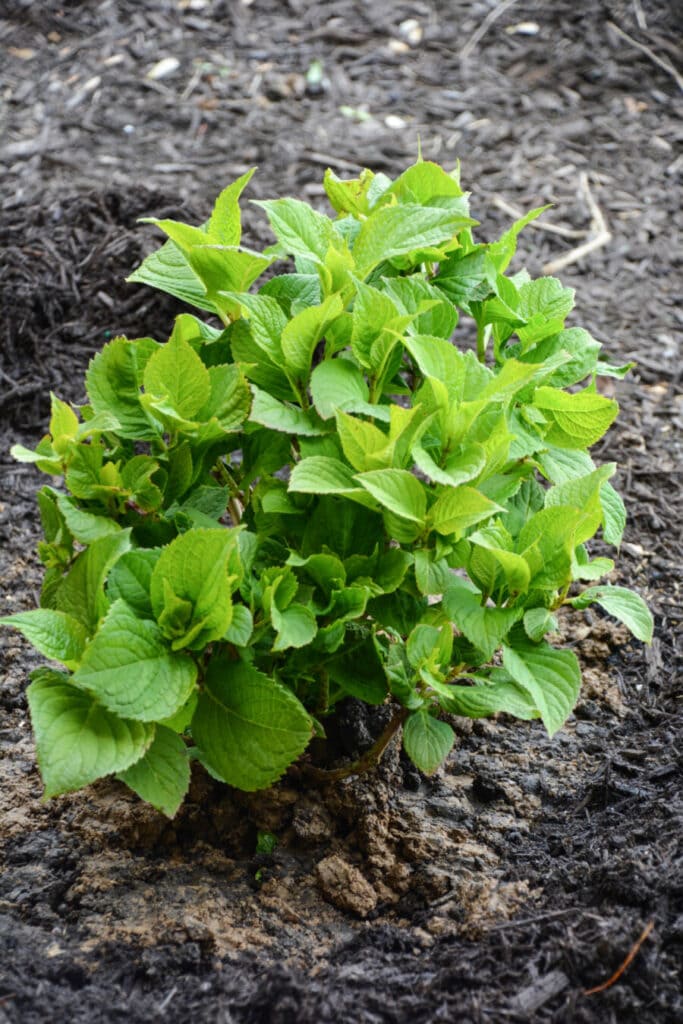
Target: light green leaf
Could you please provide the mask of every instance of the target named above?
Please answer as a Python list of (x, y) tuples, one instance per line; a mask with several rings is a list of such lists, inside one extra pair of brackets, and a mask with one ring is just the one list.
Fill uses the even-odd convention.
[(486, 463), (486, 452), (481, 444), (465, 445), (447, 457), (442, 467), (424, 450), (421, 445), (417, 444), (413, 448), (412, 453), (415, 463), (422, 472), (434, 482), (453, 487), (469, 481), (479, 475)]
[(251, 402), (251, 390), (237, 365), (221, 365), (208, 367), (210, 391), (207, 401), (197, 413), (198, 418), (203, 421), (215, 416), (223, 432), (235, 432), (241, 429), (249, 413)]
[(652, 642), (654, 626), (652, 614), (643, 599), (634, 591), (618, 586), (604, 585), (586, 589), (577, 597), (569, 601), (574, 608), (584, 608), (593, 603), (599, 604), (604, 610), (624, 624), (636, 638), (648, 644)]
[(312, 735), (312, 721), (293, 693), (245, 663), (231, 661), (227, 658), (215, 657), (209, 664), (206, 677), (206, 686), (200, 697), (192, 725), (192, 733), (202, 761), (214, 775), (231, 785), (247, 791), (253, 791), (271, 786), (305, 749)]
[(302, 460), (294, 466), (290, 478), (288, 490), (295, 492), (318, 494), (338, 494), (345, 495), (352, 491), (363, 491), (359, 487), (352, 470), (340, 460), (324, 456), (311, 456)]
[(440, 702), (447, 712), (473, 718), (487, 717), (500, 712), (509, 714), (523, 720), (528, 720), (539, 717), (536, 707), (526, 691), (512, 680), (496, 679), (489, 682), (483, 680), (472, 686), (455, 685), (447, 687), (447, 695), (439, 694)]
[(497, 512), (504, 511), (501, 507), (477, 490), (465, 485), (442, 492), (430, 510), (429, 516), (433, 529), (442, 535), (461, 534), (467, 528), (492, 516)]
[(16, 629), (45, 657), (59, 661), (68, 666), (78, 663), (82, 655), (87, 639), (87, 633), (83, 623), (62, 611), (43, 608), (14, 614), (9, 616), (0, 617), (0, 625), (7, 625)]
[(307, 203), (291, 198), (252, 202), (266, 211), (272, 229), (278, 240), (278, 244), (272, 247), (270, 251), (282, 256), (297, 256), (323, 263), (334, 234), (332, 223), (328, 218), (314, 210)]
[(546, 442), (561, 448), (584, 448), (589, 447), (602, 437), (617, 416), (618, 408), (617, 402), (587, 389), (577, 393), (568, 393), (547, 387), (540, 387), (535, 392), (533, 405), (542, 411), (551, 425), (546, 433)]
[(588, 453), (579, 449), (573, 449), (550, 446), (547, 450), (538, 454), (536, 459), (544, 475), (551, 483), (560, 484), (579, 477), (584, 476), (593, 471), (596, 467)]
[(176, 243), (169, 240), (157, 250), (146, 257), (142, 264), (127, 278), (127, 282), (145, 284), (169, 294), (197, 308), (210, 312), (216, 312), (213, 302), (207, 298), (206, 289), (197, 275), (192, 269), (183, 251)]
[(452, 728), (446, 723), (440, 721), (425, 711), (416, 711), (409, 716), (403, 728), (403, 746), (409, 758), (424, 774), (431, 775), (442, 765), (453, 747), (455, 737)]
[(267, 294), (260, 293), (257, 295), (234, 293), (228, 296), (246, 311), (248, 316), (248, 323), (253, 340), (261, 351), (278, 363), (282, 363), (283, 357), (281, 337), (288, 320), (277, 299)]
[(329, 167), (325, 172), (323, 182), (325, 191), (332, 206), (338, 214), (366, 215), (369, 211), (369, 206), (367, 193), (375, 176), (372, 171), (364, 169), (358, 179), (348, 180), (340, 180)]
[(324, 419), (330, 419), (337, 410), (353, 411), (356, 404), (368, 402), (369, 389), (361, 370), (349, 359), (337, 358), (323, 361), (313, 371), (310, 381), (313, 403), (319, 415)]
[(456, 211), (434, 207), (423, 207), (413, 204), (386, 206), (376, 210), (365, 220), (353, 246), (353, 253), (360, 277), (365, 278), (381, 263), (392, 258), (452, 241), (461, 229), (477, 222)]
[(329, 431), (329, 427), (311, 411), (305, 412), (296, 406), (278, 401), (269, 394), (252, 384), (252, 392), (253, 398), (250, 416), (250, 421), (279, 432), (295, 434), (301, 436), (321, 436)]
[(127, 768), (142, 757), (154, 738), (154, 725), (119, 718), (98, 704), (93, 697), (71, 685), (64, 674), (42, 669), (28, 688), (27, 694), (36, 743), (38, 763), (45, 786), (45, 797), (51, 797), (86, 786), (101, 777)]
[(255, 172), (255, 168), (252, 168), (223, 190), (215, 202), (207, 228), (208, 234), (224, 245), (231, 246), (239, 246), (241, 239), (241, 213), (239, 203), (239, 198)]
[(247, 606), (240, 604), (236, 604), (233, 609), (232, 619), (223, 639), (237, 646), (245, 646), (249, 643), (253, 630), (253, 621), (251, 613)]
[(271, 608), (271, 620), (277, 633), (272, 650), (277, 651), (307, 646), (314, 638), (318, 629), (316, 619), (311, 610), (303, 605), (296, 603), (289, 604), (285, 611), (280, 611), (274, 601)]
[(522, 608), (503, 608), (489, 607), (481, 604), (481, 597), (468, 582), (455, 576), (443, 596), (443, 609), (450, 619), (473, 645), (482, 651), (487, 661), (491, 659), (503, 640), (523, 614)]
[(355, 478), (383, 507), (401, 517), (421, 525), (425, 523), (426, 509), (426, 493), (423, 485), (408, 471), (396, 469), (381, 469), (357, 474)]
[(141, 721), (155, 721), (173, 715), (188, 698), (196, 680), (197, 670), (195, 663), (185, 655), (172, 652), (167, 646), (160, 628), (154, 622), (139, 619), (122, 600), (116, 600), (94, 638), (87, 647), (73, 681), (80, 688), (90, 693), (109, 710), (121, 716)]
[(517, 637), (513, 646), (503, 646), (503, 665), (512, 678), (528, 693), (539, 713), (548, 733), (552, 737), (563, 725), (574, 706), (578, 697), (581, 681), (581, 674), (578, 661), (573, 651), (557, 649), (544, 642), (536, 645)]
[(102, 537), (118, 533), (123, 529), (115, 520), (83, 510), (68, 496), (61, 494), (57, 499), (57, 504), (67, 526), (70, 532), (79, 543), (88, 545)]
[[(149, 440), (157, 437), (157, 432), (140, 404), (140, 388), (143, 366), (153, 350), (151, 346), (129, 341), (124, 338), (117, 338), (107, 344), (90, 362), (86, 376), (86, 386), (89, 399), (95, 413), (99, 415), (113, 414), (119, 422), (118, 432), (124, 437), (136, 440)], [(159, 346), (152, 342), (154, 350)]]
[(49, 427), (49, 432), (55, 452), (61, 455), (67, 451), (71, 443), (76, 437), (79, 425), (78, 418), (70, 405), (62, 401), (50, 391), (51, 409), (51, 417)]
[(435, 204), (434, 200), (445, 199), (461, 199), (460, 212), (467, 213), (467, 197), (459, 185), (458, 170), (450, 173), (434, 162), (420, 159), (401, 174), (384, 193), (385, 196), (396, 196), (399, 202), (416, 202), (424, 205)]
[[(177, 537), (164, 548), (153, 569), (150, 584), (151, 603), (156, 618), (175, 651), (184, 647), (200, 650), (212, 641), (220, 639), (228, 628), (232, 615), (232, 593), (237, 582), (236, 576), (230, 574), (229, 561), (236, 550), (236, 531), (220, 527), (214, 529), (194, 528)], [(183, 602), (189, 613), (184, 614), (178, 601)]]
[(393, 460), (393, 450), (390, 446), (389, 436), (373, 424), (339, 410), (336, 414), (337, 433), (347, 460), (358, 472), (390, 466)]
[(542, 640), (546, 633), (556, 631), (558, 627), (557, 619), (546, 607), (538, 607), (527, 610), (524, 614), (523, 621), (524, 628), (529, 638), (534, 642), (538, 642)]
[(180, 736), (170, 729), (157, 724), (153, 741), (140, 760), (123, 772), (119, 772), (118, 777), (144, 800), (172, 819), (180, 806), (189, 788), (190, 778), (190, 769), (186, 746)]
[(314, 352), (329, 325), (343, 311), (343, 304), (340, 296), (335, 294), (330, 296), (320, 304), (302, 310), (291, 319), (282, 331), (281, 342), (285, 366), (289, 374), (299, 382), (305, 383), (308, 377)]
[(137, 616), (144, 619), (154, 618), (150, 596), (150, 588), (152, 571), (161, 553), (161, 548), (147, 549), (141, 548), (125, 552), (117, 561), (110, 573), (107, 582), (107, 594), (112, 602), (118, 599), (124, 600)]
[(146, 365), (143, 379), (145, 390), (148, 394), (168, 402), (176, 413), (187, 420), (192, 419), (209, 398), (211, 391), (210, 380), (208, 371), (192, 347), (178, 335), (173, 335), (169, 341), (150, 358)]
[(488, 246), (488, 256), (494, 263), (499, 273), (503, 272), (509, 264), (516, 251), (517, 237), (523, 228), (543, 213), (550, 206), (544, 206), (532, 210), (514, 222), (512, 226), (503, 234), (499, 240)]
[(110, 571), (118, 560), (130, 547), (131, 529), (125, 529), (95, 541), (84, 551), (77, 556), (68, 573), (59, 584), (55, 592), (55, 607), (78, 619), (90, 634), (95, 632), (99, 620), (106, 612), (108, 605), (104, 592), (104, 583)]
[(609, 482), (604, 482), (600, 488), (600, 500), (602, 511), (603, 537), (606, 542), (618, 546), (621, 542), (627, 518), (626, 510), (621, 496)]

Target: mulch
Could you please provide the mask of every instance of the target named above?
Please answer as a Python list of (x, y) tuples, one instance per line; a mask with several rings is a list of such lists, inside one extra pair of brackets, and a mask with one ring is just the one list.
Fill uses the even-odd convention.
[[(8, 810), (0, 886), (0, 1022), (79, 1021), (350, 1022), (513, 1021), (672, 1024), (683, 1016), (679, 971), (683, 931), (680, 760), (681, 503), (681, 170), (680, 12), (676, 3), (572, 0), (494, 4), (492, 0), (396, 2), (238, 0), (64, 0), (60, 3), (6, 0), (0, 15), (0, 302), (0, 523), (0, 608), (32, 606), (39, 577), (31, 552), (38, 538), (33, 471), (9, 459), (12, 442), (34, 443), (46, 429), (50, 390), (79, 402), (87, 360), (113, 335), (166, 337), (178, 303), (123, 280), (158, 241), (136, 218), (148, 215), (203, 221), (219, 188), (256, 164), (251, 198), (296, 195), (325, 206), (320, 182), (326, 165), (347, 177), (363, 166), (396, 174), (421, 152), (450, 166), (458, 160), (484, 233), (502, 230), (516, 211), (552, 202), (554, 208), (522, 237), (518, 259), (535, 275), (595, 235), (597, 207), (610, 240), (558, 273), (578, 293), (574, 322), (590, 329), (611, 361), (638, 364), (616, 391), (623, 412), (596, 456), (619, 462), (618, 484), (629, 509), (629, 525), (619, 557), (620, 583), (636, 587), (651, 603), (658, 629), (652, 648), (625, 642), (597, 620), (598, 647), (576, 638), (586, 664), (612, 680), (621, 711), (597, 692), (584, 698), (568, 731), (550, 744), (525, 725), (478, 726), (462, 735), (445, 780), (396, 779), (395, 807), (417, 798), (425, 822), (444, 822), (449, 836), (466, 832), (488, 851), (498, 882), (538, 893), (512, 912), (489, 916), (479, 931), (463, 924), (463, 905), (424, 883), (360, 924), (326, 917), (312, 896), (308, 922), (297, 899), (270, 919), (268, 943), (218, 951), (203, 934), (91, 942), (92, 905), (77, 886), (102, 843), (75, 827), (84, 804), (35, 805), (18, 832), (11, 790), (38, 784), (29, 752), (23, 690), (32, 655), (2, 636), (7, 682), (0, 696), (5, 715), (0, 732)], [(208, 858), (230, 841), (218, 826), (193, 846), (194, 817), (148, 841), (120, 835), (117, 886), (95, 906), (103, 920), (144, 876), (168, 894), (170, 859), (202, 886), (213, 872)], [(271, 868), (279, 882), (307, 877), (328, 847), (301, 852), (294, 841)], [(248, 907), (253, 830), (230, 851), (240, 879), (234, 890)], [(603, 993), (583, 995), (618, 969), (650, 920), (655, 927), (621, 977)], [(247, 242), (261, 246), (269, 232), (253, 206), (245, 214)], [(350, 834), (326, 840), (352, 851), (362, 869), (367, 852)], [(463, 806), (450, 803), (448, 778), (470, 779)]]

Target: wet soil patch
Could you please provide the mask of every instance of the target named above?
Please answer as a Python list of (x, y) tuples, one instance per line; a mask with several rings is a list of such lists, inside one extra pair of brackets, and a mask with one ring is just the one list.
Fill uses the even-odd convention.
[[(503, 227), (517, 210), (554, 202), (541, 227), (528, 230), (519, 255), (535, 274), (593, 236), (597, 205), (612, 238), (558, 273), (578, 290), (575, 322), (591, 329), (612, 361), (637, 360), (638, 368), (614, 389), (623, 410), (597, 457), (616, 461), (630, 519), (615, 580), (638, 589), (651, 603), (657, 622), (656, 642), (646, 651), (610, 620), (588, 612), (571, 627), (587, 684), (567, 727), (551, 743), (536, 723), (459, 722), (455, 752), (437, 777), (425, 780), (392, 749), (376, 776), (318, 791), (291, 780), (256, 798), (230, 792), (197, 773), (183, 811), (170, 824), (112, 781), (43, 805), (23, 696), (28, 674), (38, 660), (15, 635), (1, 635), (0, 1022), (295, 1022), (514, 1021), (671, 1024), (683, 1015), (678, 973), (683, 939), (680, 760), (681, 496), (680, 95), (674, 71), (681, 34), (673, 3), (513, 3), (494, 19), (491, 2), (391, 3), (172, 0), (38, 4), (9, 0), (1, 15), (0, 166), (7, 187), (0, 202), (0, 473), (0, 610), (34, 607), (38, 590), (36, 474), (8, 457), (11, 442), (34, 443), (46, 427), (49, 388), (77, 402), (88, 358), (116, 333), (164, 338), (179, 305), (123, 280), (156, 241), (135, 219), (148, 214), (203, 220), (219, 187), (259, 163), (251, 196), (298, 195), (324, 204), (320, 182), (325, 165), (346, 176), (365, 164), (395, 173), (414, 158), (419, 132), (424, 155), (452, 165), (458, 157), (486, 231)], [(617, 970), (649, 920), (655, 927), (621, 980), (601, 994), (582, 995)], [(348, 747), (367, 745), (379, 724), (348, 705)], [(246, 214), (247, 239), (256, 246), (268, 233), (254, 207)], [(257, 831), (275, 831), (281, 840), (272, 855), (255, 855)], [(161, 79), (150, 73), (163, 57), (179, 64)], [(308, 73), (319, 60), (323, 79)]]

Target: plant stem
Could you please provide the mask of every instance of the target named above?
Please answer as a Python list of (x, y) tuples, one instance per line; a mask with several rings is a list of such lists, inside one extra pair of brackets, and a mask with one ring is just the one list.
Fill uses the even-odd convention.
[(481, 363), (485, 363), (486, 339), (486, 329), (485, 325), (478, 322), (477, 325), (477, 335), (476, 339), (477, 353), (477, 358)]
[(294, 766), (296, 772), (300, 772), (317, 783), (323, 784), (338, 781), (353, 775), (358, 775), (377, 767), (387, 747), (405, 721), (409, 713), (408, 709), (400, 708), (394, 715), (372, 746), (355, 761), (348, 765), (336, 769), (326, 770), (307, 764)]

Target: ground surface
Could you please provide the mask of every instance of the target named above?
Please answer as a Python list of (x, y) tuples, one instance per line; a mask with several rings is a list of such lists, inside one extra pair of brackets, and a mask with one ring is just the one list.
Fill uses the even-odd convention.
[[(502, 204), (521, 209), (554, 202), (544, 221), (584, 235), (529, 229), (521, 250), (532, 274), (590, 237), (597, 203), (612, 239), (560, 274), (579, 293), (575, 321), (591, 329), (614, 361), (635, 358), (639, 368), (617, 390), (623, 412), (599, 453), (617, 461), (631, 520), (620, 557), (619, 581), (636, 587), (652, 604), (658, 637), (646, 651), (611, 622), (593, 615), (577, 623), (572, 633), (588, 682), (566, 729), (549, 743), (536, 723), (463, 723), (448, 767), (433, 780), (420, 779), (393, 754), (374, 780), (315, 794), (286, 785), (258, 800), (229, 794), (198, 775), (184, 810), (171, 826), (112, 782), (42, 805), (23, 693), (34, 658), (22, 641), (3, 633), (0, 919), (0, 1022), (184, 1021), (241, 1024), (534, 1021), (667, 1024), (683, 1019), (678, 972), (683, 936), (680, 765), (681, 713), (676, 642), (680, 624), (681, 507), (680, 286), (680, 93), (675, 75), (653, 61), (676, 62), (680, 35), (672, 3), (580, 0), (512, 4), (493, 22), (493, 2), (395, 3), (191, 0), (47, 2), (5, 0), (0, 17), (0, 168), (5, 184), (0, 204), (0, 467), (0, 611), (33, 607), (40, 579), (34, 499), (38, 474), (9, 460), (10, 442), (34, 443), (45, 429), (48, 389), (78, 401), (86, 359), (114, 332), (166, 338), (174, 303), (122, 281), (155, 240), (134, 220), (145, 214), (203, 219), (218, 188), (257, 163), (252, 198), (290, 194), (323, 202), (319, 182), (327, 164), (343, 175), (363, 165), (396, 173), (414, 158), (419, 133), (424, 155), (451, 165), (460, 157), (476, 215), (493, 231), (510, 220)], [(615, 971), (650, 920), (655, 927), (623, 978), (602, 994), (582, 995)], [(253, 857), (258, 828), (276, 829), (283, 840), (272, 858)], [(349, 744), (367, 742), (368, 721), (348, 707)], [(172, 56), (179, 66), (164, 78), (147, 76), (157, 61)], [(251, 243), (267, 238), (262, 219), (247, 215)], [(305, 81), (315, 59), (324, 65), (321, 87)]]

